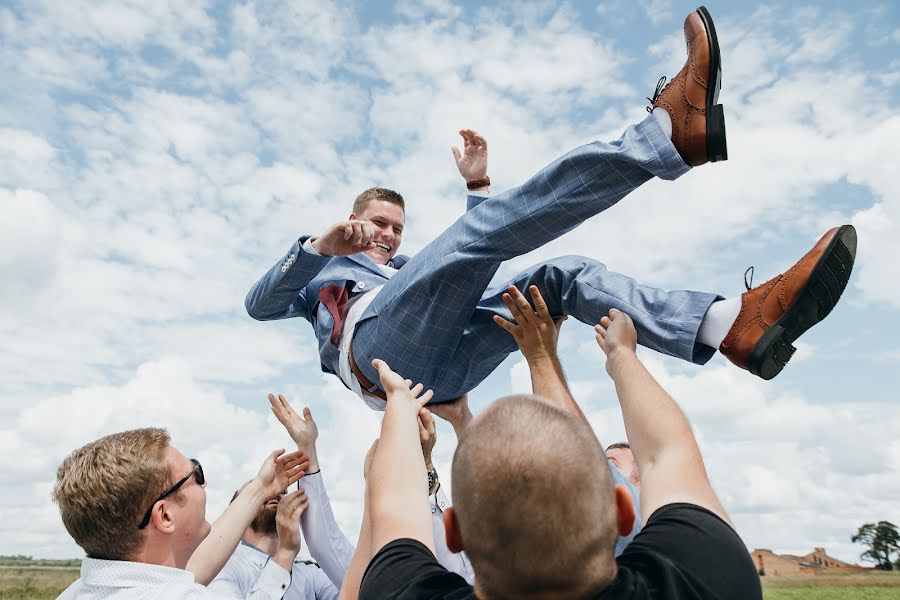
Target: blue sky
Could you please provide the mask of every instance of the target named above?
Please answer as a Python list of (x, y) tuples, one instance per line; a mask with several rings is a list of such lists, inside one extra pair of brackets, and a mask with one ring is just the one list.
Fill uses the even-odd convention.
[[(0, 553), (58, 557), (79, 556), (48, 497), (56, 467), (68, 451), (108, 432), (150, 424), (170, 427), (178, 448), (201, 459), (210, 475), (209, 512), (214, 517), (270, 449), (288, 442), (267, 412), (266, 392), (279, 390), (310, 406), (322, 425), (320, 452), (339, 520), (352, 539), (359, 525), (362, 459), (380, 420), (336, 381), (321, 374), (310, 327), (303, 321), (255, 323), (242, 310), (245, 291), (301, 234), (316, 234), (347, 215), (356, 193), (375, 184), (397, 188), (408, 200), (408, 222), (402, 252), (412, 255), (464, 211), (464, 193), (449, 150), (461, 127), (472, 127), (488, 137), (494, 190), (514, 186), (561, 153), (587, 140), (616, 138), (625, 125), (645, 117), (644, 106), (660, 75), (674, 76), (685, 59), (680, 25), (694, 4), (664, 0), (561, 3), (362, 2), (324, 5), (272, 2), (12, 2), (0, 7), (0, 60), (6, 84), (0, 92), (0, 478)], [(723, 51), (723, 92), (731, 160), (697, 169), (675, 183), (652, 182), (562, 239), (502, 267), (498, 280), (552, 255), (583, 254), (653, 285), (739, 294), (745, 268), (754, 264), (758, 283), (790, 266), (828, 227), (850, 222), (860, 231), (859, 254), (851, 285), (829, 319), (806, 335), (790, 367), (772, 383), (760, 382), (717, 356), (703, 369), (645, 352), (651, 370), (681, 403), (698, 433), (710, 474), (748, 546), (800, 553), (820, 545), (846, 561), (857, 558), (849, 537), (864, 521), (900, 520), (900, 415), (896, 403), (900, 293), (894, 257), (900, 255), (900, 200), (893, 182), (900, 126), (898, 112), (900, 9), (888, 2), (759, 4), (710, 2)], [(562, 331), (562, 361), (602, 441), (622, 439), (621, 417), (589, 327), (569, 322)], [(529, 385), (523, 362), (514, 354), (471, 396), (474, 408)], [(439, 429), (438, 466), (447, 477), (454, 444), (449, 427)]]

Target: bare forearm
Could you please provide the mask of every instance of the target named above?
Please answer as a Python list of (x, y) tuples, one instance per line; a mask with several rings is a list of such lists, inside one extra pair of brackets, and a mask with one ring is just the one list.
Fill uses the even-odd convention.
[(542, 357), (529, 359), (528, 360), (532, 383), (533, 394), (549, 399), (554, 405), (577, 415), (587, 423), (587, 419), (575, 401), (570, 391), (560, 362), (557, 357)]
[(207, 585), (216, 577), (236, 548), (244, 532), (252, 521), (258, 509), (265, 500), (261, 485), (254, 481), (247, 486), (212, 525), (210, 533), (196, 549), (184, 569), (194, 574), (196, 582)]
[(362, 579), (366, 569), (373, 556), (372, 549), (371, 517), (369, 508), (368, 489), (365, 494), (363, 519), (358, 542), (340, 589), (339, 600), (357, 600)]
[(388, 542), (404, 537), (420, 540), (433, 550), (429, 513), (427, 507), (427, 480), (424, 460), (421, 449), (417, 421), (417, 410), (405, 399), (389, 399), (382, 426), (380, 441), (371, 467), (369, 496), (372, 525), (372, 551), (375, 552)]
[(647, 519), (658, 507), (671, 502), (682, 501), (695, 503), (711, 510), (728, 521), (728, 517), (711, 487), (694, 433), (685, 415), (668, 393), (660, 386), (632, 351), (624, 350), (609, 356), (608, 370), (614, 381), (623, 416), (626, 432), (641, 478), (641, 511)]

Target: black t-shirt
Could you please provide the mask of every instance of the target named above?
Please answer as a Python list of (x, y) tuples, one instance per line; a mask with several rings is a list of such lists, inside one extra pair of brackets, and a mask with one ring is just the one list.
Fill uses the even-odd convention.
[[(656, 599), (695, 600), (699, 599), (760, 600), (762, 596), (760, 581), (748, 551), (739, 537), (722, 519), (705, 509), (694, 505), (681, 503), (667, 505), (655, 511), (644, 528), (617, 559), (618, 573), (613, 584), (595, 595), (595, 600), (632, 599)], [(442, 568), (428, 548), (416, 540), (400, 539), (385, 545), (370, 562), (362, 581), (359, 599), (383, 600), (390, 599), (444, 599), (451, 600), (476, 599), (474, 589), (461, 577)]]

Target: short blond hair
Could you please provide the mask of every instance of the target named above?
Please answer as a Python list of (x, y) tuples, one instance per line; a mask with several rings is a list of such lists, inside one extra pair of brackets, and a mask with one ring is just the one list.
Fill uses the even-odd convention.
[(463, 432), (454, 457), (452, 472), (454, 507), (462, 540), (480, 586), (489, 598), (543, 598), (550, 594), (577, 597), (600, 591), (615, 578), (614, 548), (617, 532), (616, 505), (610, 473), (603, 450), (590, 428), (574, 415), (557, 408), (536, 396), (522, 395), (498, 399)]
[(108, 435), (86, 445), (68, 455), (58, 469), (56, 482), (52, 495), (53, 499), (59, 506), (62, 519), (68, 532), (89, 557), (110, 560), (127, 560), (140, 548), (144, 533), (137, 528), (141, 518), (153, 501), (169, 487), (171, 478), (170, 469), (165, 457), (165, 451), (171, 440), (167, 430), (159, 428), (142, 428)]

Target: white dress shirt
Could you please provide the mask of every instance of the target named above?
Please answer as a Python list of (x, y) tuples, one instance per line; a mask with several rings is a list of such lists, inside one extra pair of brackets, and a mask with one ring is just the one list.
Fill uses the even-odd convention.
[[(356, 326), (365, 310), (384, 286), (378, 286), (370, 290), (348, 299), (347, 312), (343, 320), (343, 324), (339, 346), (340, 357), (339, 362), (340, 367), (338, 375), (347, 387), (361, 398), (373, 410), (384, 411), (386, 401), (362, 389), (360, 383), (352, 372), (350, 365), (350, 347)], [(398, 270), (388, 265), (377, 265), (383, 273), (389, 280)], [(313, 248), (311, 238), (305, 241), (302, 248), (305, 252), (315, 255), (321, 255)]]
[[(262, 579), (262, 572), (268, 564), (273, 563), (270, 556), (255, 546), (241, 542), (220, 573), (209, 585), (209, 590), (222, 594), (226, 597), (245, 598), (251, 600), (267, 598), (257, 583)], [(284, 600), (335, 600), (338, 596), (338, 591), (321, 569), (315, 566), (302, 563), (294, 563), (289, 586), (283, 593)]]
[[(81, 566), (81, 576), (59, 596), (58, 600), (205, 600), (245, 597), (212, 590), (195, 582), (193, 573), (180, 569), (152, 564), (126, 561), (116, 561), (85, 558)], [(273, 561), (258, 574), (254, 589), (259, 591), (254, 599), (265, 600), (280, 600), (291, 582), (291, 575)]]

